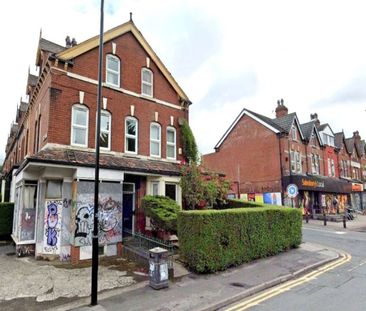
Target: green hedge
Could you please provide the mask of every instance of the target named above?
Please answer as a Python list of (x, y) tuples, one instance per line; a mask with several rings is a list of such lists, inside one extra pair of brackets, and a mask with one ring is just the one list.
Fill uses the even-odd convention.
[(11, 234), (12, 233), (13, 217), (14, 203), (0, 203), (0, 236), (7, 236)]
[(302, 222), (301, 211), (297, 209), (270, 206), (270, 207), (221, 210), (183, 211), (178, 214), (178, 233), (181, 257), (187, 264), (189, 268), (197, 272), (204, 273), (224, 270), (231, 266), (238, 265), (259, 258), (270, 256), (291, 248), (298, 247), (301, 242), (302, 236), (301, 230)]
[(142, 204), (141, 204), (146, 216), (151, 218), (151, 223), (156, 230), (165, 230), (173, 232), (177, 232), (177, 215), (180, 210), (180, 208), (176, 201), (168, 197), (162, 196), (156, 196), (146, 195), (142, 200)]

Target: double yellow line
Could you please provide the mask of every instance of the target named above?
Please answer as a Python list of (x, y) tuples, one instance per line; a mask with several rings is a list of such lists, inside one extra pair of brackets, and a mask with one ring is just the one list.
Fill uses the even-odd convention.
[(351, 255), (344, 252), (338, 259), (315, 270), (295, 280), (284, 283), (268, 290), (256, 296), (246, 300), (233, 305), (224, 311), (240, 311), (245, 310), (273, 297), (278, 295), (291, 289), (297, 286), (310, 281), (318, 277), (318, 276), (339, 266), (342, 265), (351, 260)]

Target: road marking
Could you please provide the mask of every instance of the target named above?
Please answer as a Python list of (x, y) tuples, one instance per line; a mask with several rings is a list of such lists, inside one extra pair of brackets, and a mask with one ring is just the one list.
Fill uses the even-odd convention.
[(353, 271), (366, 264), (366, 261), (361, 262), (359, 265), (358, 265), (346, 271), (350, 272)]
[(324, 229), (318, 229), (306, 227), (303, 227), (303, 229), (308, 230), (320, 232), (323, 232), (337, 234), (347, 234), (347, 232), (345, 231), (336, 231)]
[(279, 285), (255, 296), (242, 302), (240, 302), (224, 310), (227, 311), (240, 311), (245, 310), (271, 298), (292, 289), (297, 286), (315, 279), (320, 275), (335, 268), (348, 262), (352, 258), (350, 254), (344, 253), (340, 258), (309, 273), (299, 278)]

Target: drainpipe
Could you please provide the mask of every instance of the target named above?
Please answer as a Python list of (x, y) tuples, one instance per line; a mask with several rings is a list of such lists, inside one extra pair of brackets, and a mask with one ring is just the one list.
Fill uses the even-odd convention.
[[(284, 188), (283, 177), (283, 171), (282, 160), (282, 156), (281, 139), (280, 135), (278, 136), (279, 146), (280, 163), (280, 174), (281, 178), (280, 176), (281, 184), (281, 192), (285, 193), (284, 192)], [(282, 200), (281, 205), (284, 205), (284, 196), (282, 196), (281, 200), (281, 202)]]

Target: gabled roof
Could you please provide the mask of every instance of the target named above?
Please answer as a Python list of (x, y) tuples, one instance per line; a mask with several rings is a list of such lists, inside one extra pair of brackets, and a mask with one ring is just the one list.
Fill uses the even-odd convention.
[[(288, 133), (289, 133), (293, 124), (295, 119), (297, 118), (296, 113), (292, 113), (288, 114), (279, 118), (276, 118), (272, 119), (274, 123), (278, 125), (279, 127), (283, 129), (283, 132)], [(299, 120), (297, 120), (297, 124), (300, 131), (301, 133), (300, 125), (298, 121)]]
[(345, 138), (345, 143), (347, 150), (350, 154), (352, 154), (354, 150), (355, 143), (353, 138), (347, 138), (346, 140)]
[(36, 84), (38, 80), (38, 76), (36, 76), (32, 74), (29, 73), (28, 76), (27, 85), (34, 86), (36, 86)]
[(55, 54), (59, 53), (65, 50), (66, 48), (60, 45), (50, 41), (41, 37), (40, 37), (37, 51), (36, 60), (36, 65), (39, 65), (41, 52), (42, 51), (51, 52), (49, 53)]
[(366, 152), (365, 148), (366, 146), (365, 140), (360, 140), (358, 144), (356, 144), (357, 149), (358, 147), (359, 155), (364, 156)]
[[(131, 32), (144, 49), (160, 70), (181, 98), (188, 101), (188, 97), (181, 88), (172, 76), (171, 74), (142, 35), (133, 22), (131, 20), (127, 22), (114, 28), (109, 30), (104, 33), (104, 43), (105, 43), (126, 33)], [(99, 35), (93, 37), (70, 48), (57, 52), (56, 57), (64, 61), (70, 60), (95, 48), (99, 46)]]
[(281, 130), (277, 125), (272, 122), (272, 120), (266, 117), (256, 113), (252, 112), (251, 111), (244, 108), (239, 114), (234, 121), (227, 130), (216, 145), (215, 149), (219, 148), (224, 141), (240, 120), (245, 114), (258, 122), (270, 130), (277, 134), (281, 132)]
[(308, 141), (309, 141), (313, 132), (314, 126), (315, 126), (315, 122), (313, 121), (309, 121), (311, 122), (304, 123), (300, 125), (305, 139)]
[(316, 121), (314, 120), (311, 121), (300, 125), (304, 136), (304, 139), (308, 142), (309, 142), (313, 133), (314, 131), (316, 135), (320, 146), (324, 145), (323, 144), (322, 140), (321, 140), (319, 132), (316, 126)]
[(334, 134), (335, 136), (335, 146), (339, 149), (341, 149), (343, 146), (344, 138), (344, 134), (343, 132), (339, 132)]
[(289, 133), (294, 122), (297, 124), (302, 140), (304, 136), (297, 117), (296, 113), (292, 113), (279, 118), (272, 119), (244, 108), (239, 114), (219, 141), (216, 145), (215, 149), (219, 148), (223, 142), (243, 116), (246, 115), (250, 117), (269, 129), (275, 133), (284, 133), (288, 134)]

